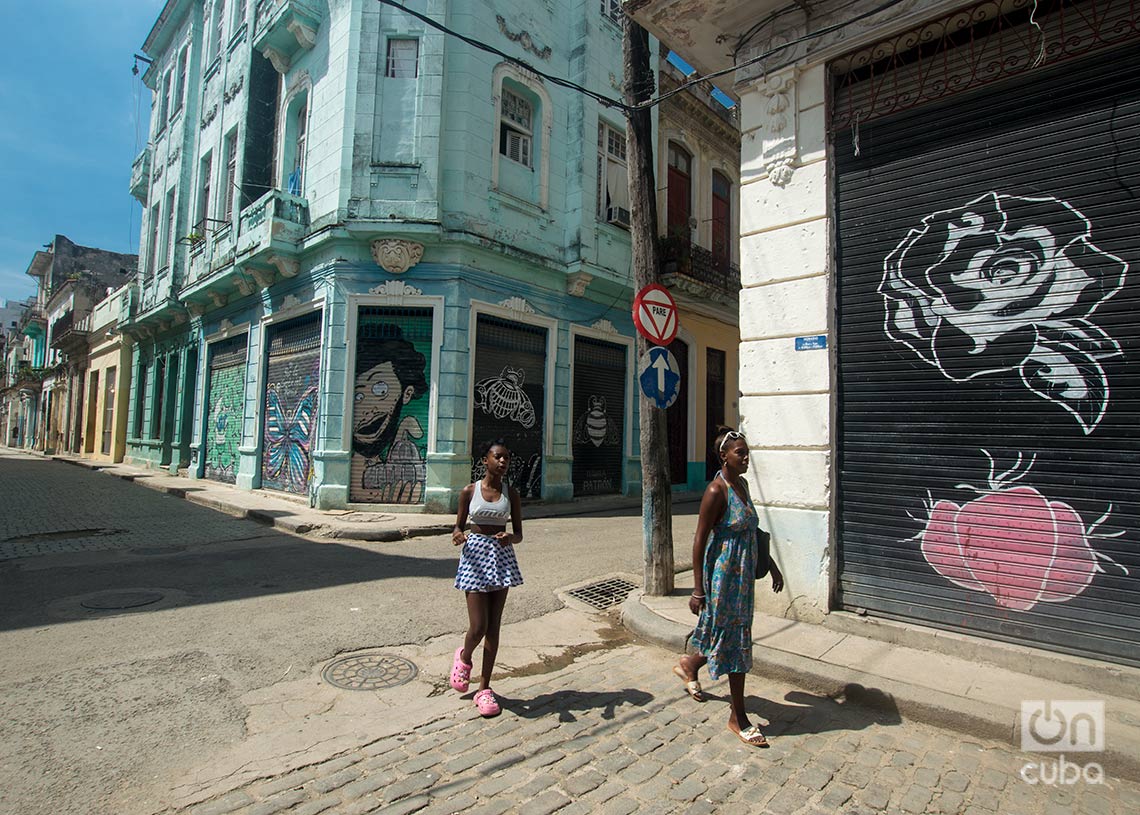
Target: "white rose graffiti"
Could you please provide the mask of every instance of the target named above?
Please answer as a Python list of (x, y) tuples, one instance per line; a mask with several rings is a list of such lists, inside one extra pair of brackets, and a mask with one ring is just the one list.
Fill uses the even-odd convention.
[(1018, 371), (1027, 389), (1069, 411), (1088, 435), (1104, 417), (1110, 389), (1101, 361), (1122, 353), (1118, 342), (1090, 320), (1096, 308), (1122, 288), (1129, 264), (1098, 248), (1091, 241), (1091, 222), (1072, 205), (1052, 197), (1028, 198), (990, 192), (960, 207), (927, 215), (886, 258), (880, 292), (886, 300), (885, 332), (892, 340), (904, 344), (949, 379), (959, 382), (1002, 371)]

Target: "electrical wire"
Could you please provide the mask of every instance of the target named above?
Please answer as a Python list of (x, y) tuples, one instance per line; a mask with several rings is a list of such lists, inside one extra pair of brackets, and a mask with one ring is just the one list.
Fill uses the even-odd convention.
[[(702, 75), (693, 75), (678, 87), (651, 99), (631, 105), (604, 95), (571, 81), (540, 71), (525, 61), (507, 54), (501, 50), (466, 36), (423, 14), (408, 8), (395, 0), (378, 0), (378, 2), (404, 12), (443, 33), (456, 38), (478, 49), (498, 56), (557, 85), (583, 94), (606, 106), (620, 109), (627, 113), (649, 109), (690, 88), (766, 60), (780, 53), (817, 38), (843, 29), (853, 24), (879, 14), (905, 1), (903, 0), (887, 0), (874, 8), (832, 25), (821, 28), (777, 46), (740, 63), (735, 62), (730, 67)], [(794, 59), (765, 70), (772, 72), (780, 70), (796, 61)], [(754, 36), (756, 32), (750, 28), (748, 36)]]

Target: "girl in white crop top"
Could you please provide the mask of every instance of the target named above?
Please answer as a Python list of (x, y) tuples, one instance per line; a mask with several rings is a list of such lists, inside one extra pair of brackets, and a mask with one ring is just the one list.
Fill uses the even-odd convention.
[[(509, 588), (523, 583), (513, 546), (522, 541), (521, 501), (517, 491), (503, 481), (511, 462), (511, 453), (502, 438), (484, 445), (480, 454), (487, 473), (482, 479), (463, 488), (460, 494), (457, 520), (453, 532), (453, 544), (462, 547), (455, 587), (466, 593), (469, 627), (463, 644), (455, 651), (450, 680), (451, 687), (462, 693), (468, 691), (474, 648), (483, 643), (482, 672), (480, 688), (473, 697), (481, 716), (489, 717), (499, 714), (500, 707), (490, 687), (490, 681), (497, 653), (502, 615)], [(512, 532), (505, 530), (509, 520)], [(465, 531), (469, 521), (471, 531)]]

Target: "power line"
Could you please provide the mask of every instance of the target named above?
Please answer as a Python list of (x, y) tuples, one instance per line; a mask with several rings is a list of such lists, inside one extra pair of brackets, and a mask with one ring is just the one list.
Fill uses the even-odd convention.
[[(751, 36), (755, 35), (760, 24), (751, 28), (742, 38), (733, 55), (734, 64), (730, 67), (702, 75), (694, 75), (677, 87), (654, 98), (633, 105), (629, 105), (566, 79), (539, 70), (529, 63), (505, 53), (501, 50), (466, 36), (421, 13), (408, 8), (395, 0), (377, 0), (381, 3), (404, 12), (443, 33), (456, 38), (479, 50), (494, 54), (505, 60), (547, 80), (554, 84), (583, 94), (606, 106), (619, 109), (627, 113), (655, 106), (692, 87), (750, 66), (824, 35), (839, 31), (853, 24), (881, 13), (905, 1), (903, 0), (887, 0), (874, 8), (843, 21), (816, 30), (782, 44), (740, 63), (735, 63), (735, 55)], [(767, 23), (782, 15), (782, 11), (777, 11), (765, 18), (761, 23)], [(794, 59), (767, 70), (772, 72), (780, 70), (793, 63)]]

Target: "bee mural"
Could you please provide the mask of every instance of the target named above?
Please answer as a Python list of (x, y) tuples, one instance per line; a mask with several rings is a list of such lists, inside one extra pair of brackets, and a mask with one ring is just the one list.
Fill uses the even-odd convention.
[(588, 400), (588, 409), (578, 417), (575, 423), (575, 431), (574, 442), (578, 444), (591, 444), (595, 447), (620, 444), (621, 438), (621, 431), (617, 423), (607, 414), (605, 397), (597, 395), (591, 395)]
[(525, 377), (524, 370), (508, 366), (504, 368), (499, 377), (489, 377), (478, 382), (475, 386), (475, 406), (497, 419), (506, 418), (528, 429), (534, 427), (536, 422), (536, 414), (532, 403), (522, 387)]

